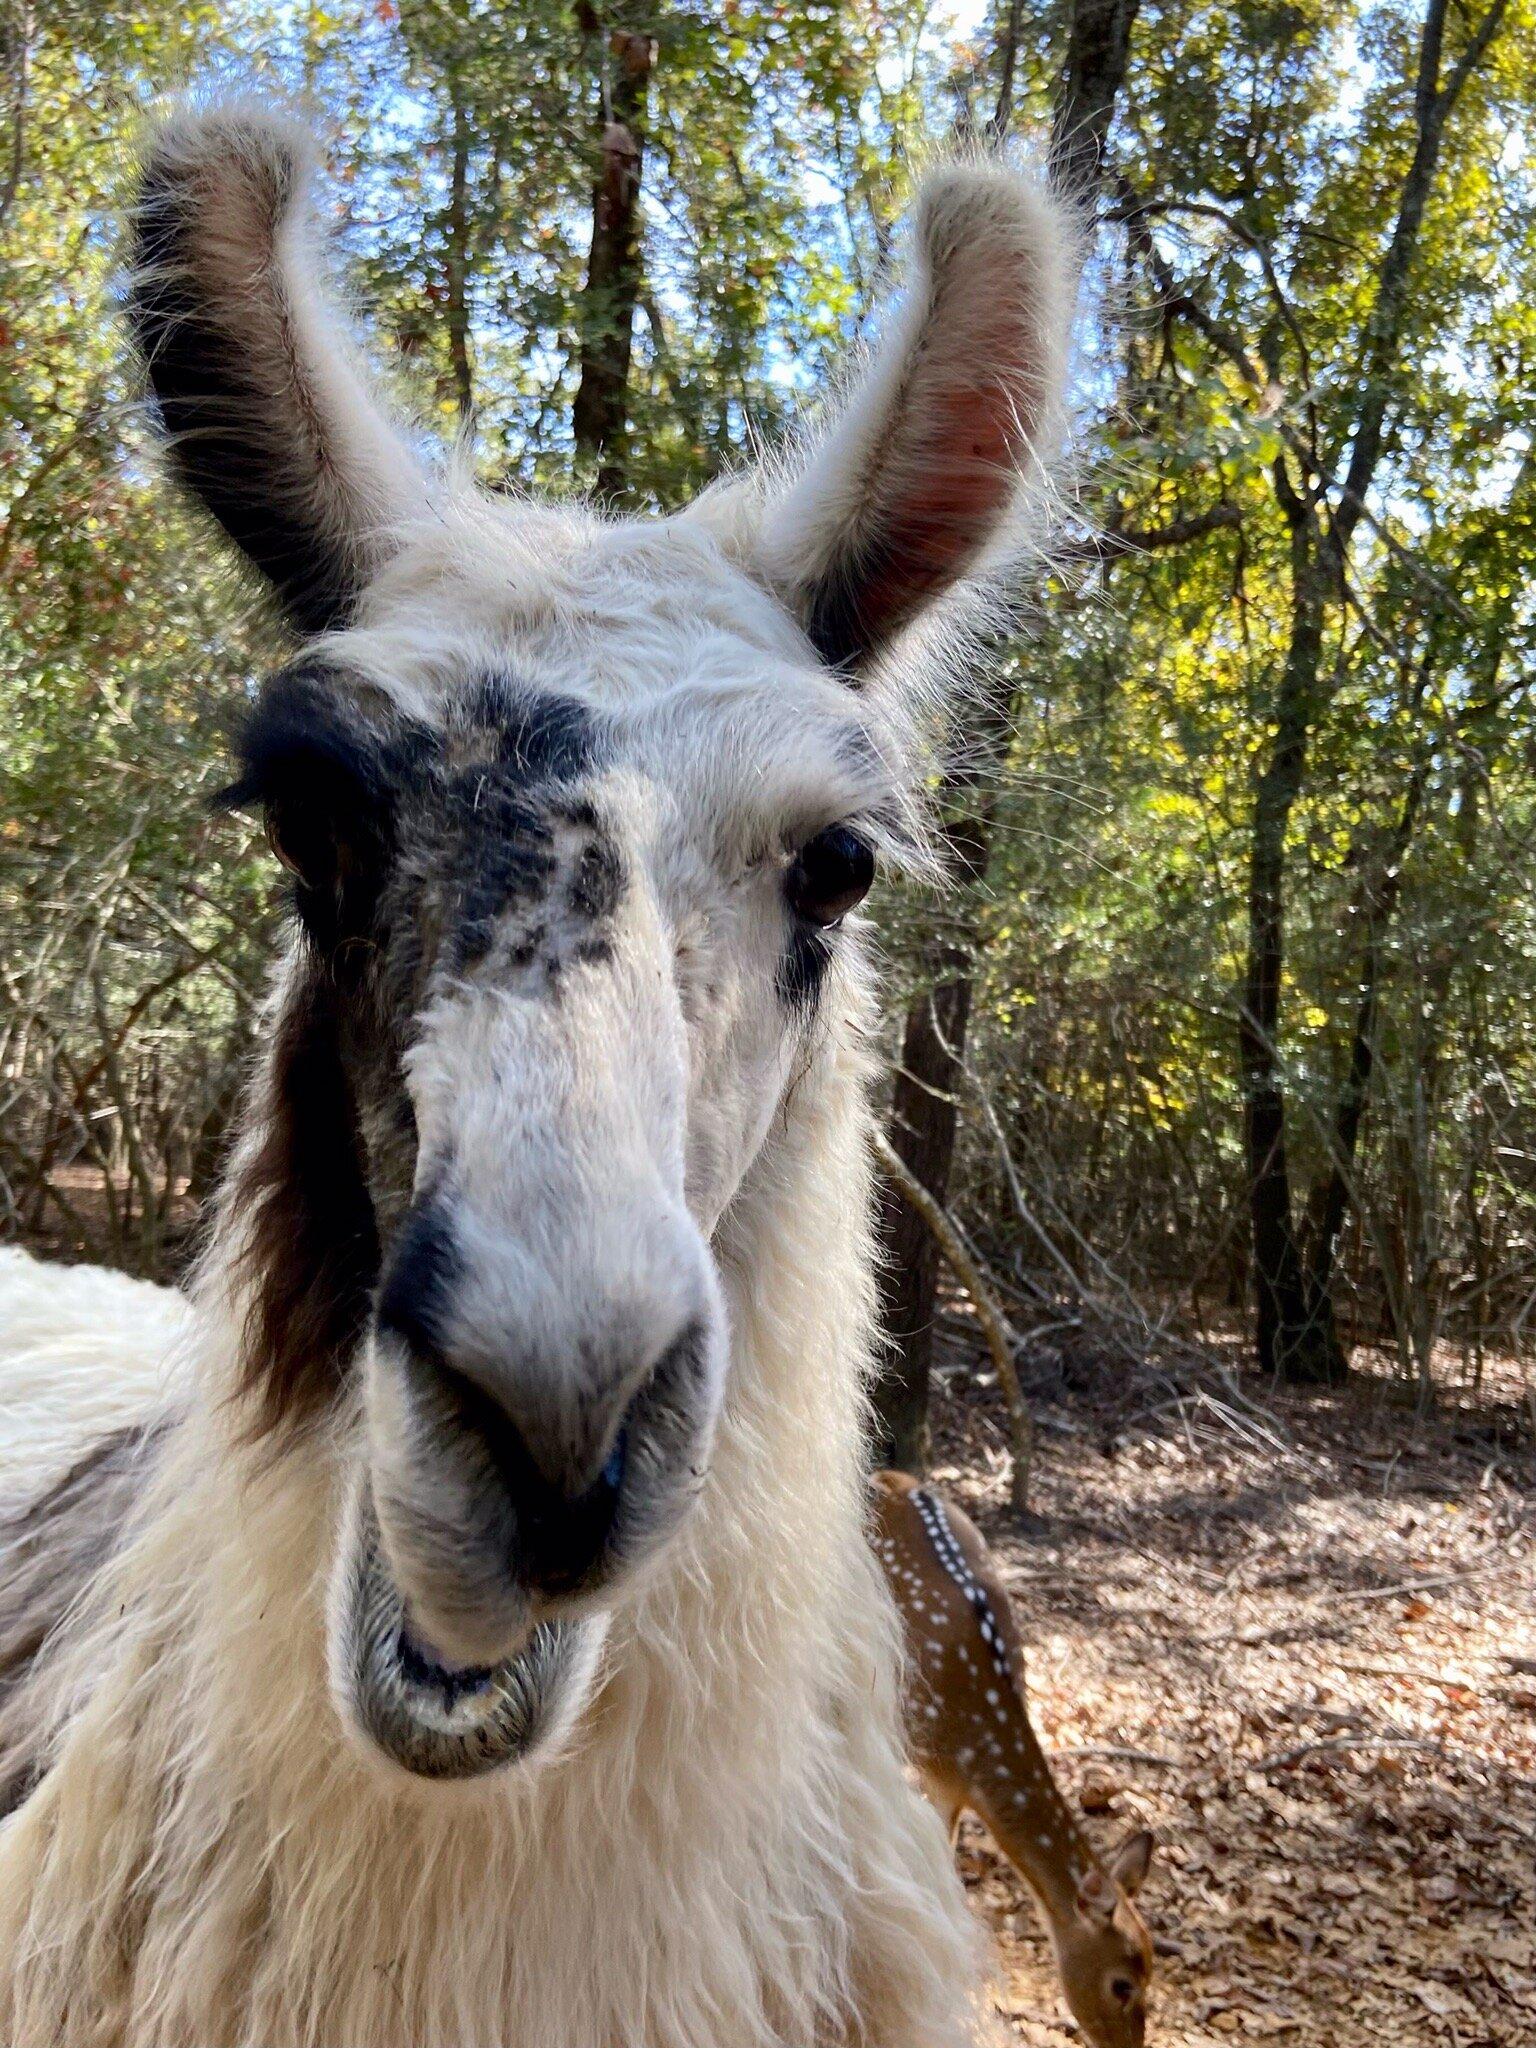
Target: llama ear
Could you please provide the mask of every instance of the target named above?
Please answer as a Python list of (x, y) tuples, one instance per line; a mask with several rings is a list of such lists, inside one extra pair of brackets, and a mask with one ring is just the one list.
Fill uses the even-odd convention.
[(792, 605), (824, 660), (857, 674), (925, 607), (1010, 541), (1014, 515), (1030, 481), (1038, 483), (1059, 442), (1078, 257), (1072, 215), (1044, 184), (992, 160), (950, 165), (928, 176), (918, 193), (910, 285), (882, 344), (800, 477), (766, 506), (757, 548), (761, 568)]
[(361, 588), (390, 549), (389, 529), (425, 501), (425, 474), (376, 405), (346, 339), (327, 309), (312, 249), (315, 233), (308, 195), (316, 147), (304, 128), (257, 103), (237, 102), (203, 111), (181, 110), (155, 132), (146, 149), (132, 213), (128, 313), (177, 474), (274, 589), (292, 625), (307, 633), (345, 624)]

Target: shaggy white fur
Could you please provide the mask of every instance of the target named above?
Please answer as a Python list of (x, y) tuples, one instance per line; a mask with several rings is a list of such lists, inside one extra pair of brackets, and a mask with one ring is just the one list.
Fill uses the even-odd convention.
[[(329, 329), (297, 210), (310, 148), (282, 118), (246, 106), (179, 117), (147, 160), (137, 318), (180, 472), (270, 582), (326, 667), (335, 718), (418, 724), (450, 762), (474, 679), (491, 671), (601, 719), (606, 751), (591, 786), (625, 877), (604, 945), (537, 1002), (534, 967), (441, 973), (419, 1012), (392, 1020), (411, 1049), (361, 1120), (385, 1255), (433, 1162), (454, 1168), (455, 1344), (481, 1343), (507, 1411), (530, 1395), (505, 1360), (547, 1355), (540, 1427), (612, 1400), (590, 1320), (617, 1291), (669, 1281), (702, 1332), (699, 1370), (676, 1400), (699, 1446), (649, 1554), (602, 1595), (608, 1633), (588, 1704), (539, 1758), (455, 1785), (409, 1777), (353, 1733), (326, 1628), (361, 1474), (427, 1512), (452, 1495), (453, 1468), (427, 1459), (416, 1399), (370, 1323), (319, 1424), (253, 1431), (249, 1170), (282, 1109), (282, 1038), (315, 980), (302, 944), (276, 985), (273, 1035), (191, 1307), (99, 1275), (0, 1267), (0, 1416), (24, 1409), (11, 1470), (41, 1480), (82, 1436), (134, 1413), (173, 1411), (109, 1564), (27, 1665), (0, 1719), (0, 1779), (32, 1788), (0, 1827), (0, 2041), (21, 2048), (948, 2048), (986, 2032), (979, 1946), (937, 1822), (903, 1776), (895, 1618), (863, 1533), (865, 1392), (871, 1349), (869, 976), (858, 922), (808, 939), (785, 906), (794, 852), (836, 825), (897, 853), (913, 848), (920, 779), (907, 745), (921, 683), (901, 654), (916, 613), (1008, 550), (1019, 498), (1034, 502), (1058, 433), (1072, 278), (1071, 226), (1040, 187), (990, 164), (941, 171), (920, 202), (912, 296), (840, 427), (787, 480), (736, 484), (681, 519), (643, 525), (442, 490), (417, 473)], [(408, 1126), (418, 1179), (391, 1166)]]
[(92, 1266), (64, 1267), (38, 1261), (19, 1249), (0, 1246), (0, 1511), (55, 1479), (100, 1436), (176, 1405), (187, 1378), (175, 1361), (193, 1322), (190, 1307), (181, 1294)]
[[(901, 1763), (893, 1615), (861, 1532), (859, 1329), (864, 1328), (862, 1073), (850, 1055), (814, 1078), (720, 1246), (735, 1338), (735, 1378), (704, 1498), (642, 1602), (614, 1619), (605, 1683), (574, 1754), (463, 1789), (414, 1783), (370, 1766), (337, 1726), (326, 1682), (322, 1623), (332, 1529), (356, 1420), (277, 1462), (239, 1448), (219, 1396), (236, 1342), (210, 1275), (201, 1305), (200, 1405), (172, 1442), (125, 1556), (35, 1687), (35, 1705), (78, 1700), (49, 1775), (0, 1831), (0, 2037), (9, 2043), (268, 2048), (578, 2043), (710, 2048), (845, 2042), (947, 2048), (977, 2028), (978, 1946), (938, 1823), (908, 1787)], [(823, 1145), (851, 1169), (828, 1182)]]

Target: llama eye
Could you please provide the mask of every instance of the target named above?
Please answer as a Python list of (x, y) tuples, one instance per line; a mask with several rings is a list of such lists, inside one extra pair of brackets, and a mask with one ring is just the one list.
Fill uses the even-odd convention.
[(866, 896), (874, 877), (874, 851), (848, 827), (839, 825), (821, 832), (803, 846), (788, 869), (785, 885), (787, 898), (796, 915), (815, 927), (826, 928), (835, 925)]

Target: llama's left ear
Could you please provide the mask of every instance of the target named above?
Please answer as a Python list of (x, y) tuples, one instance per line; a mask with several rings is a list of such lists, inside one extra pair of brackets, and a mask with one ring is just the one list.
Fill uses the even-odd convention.
[(929, 175), (918, 192), (909, 287), (886, 338), (800, 477), (767, 504), (756, 545), (760, 569), (796, 610), (823, 659), (854, 674), (869, 665), (923, 609), (1009, 543), (1020, 503), (1042, 480), (1060, 442), (1079, 249), (1072, 214), (1042, 183), (994, 161), (954, 164)]
[(316, 147), (304, 127), (262, 105), (242, 101), (174, 114), (148, 140), (132, 215), (128, 312), (178, 476), (270, 584), (293, 626), (306, 633), (346, 624), (361, 588), (391, 549), (391, 530), (426, 502), (425, 474), (375, 402), (346, 338), (328, 311), (313, 252), (315, 233), (309, 201)]

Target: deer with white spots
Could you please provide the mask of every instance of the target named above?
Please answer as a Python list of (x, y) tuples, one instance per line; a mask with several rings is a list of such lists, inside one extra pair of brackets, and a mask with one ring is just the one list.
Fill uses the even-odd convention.
[(1154, 1842), (1144, 1829), (1127, 1838), (1107, 1869), (1097, 1857), (1061, 1792), (1027, 1715), (1022, 1642), (996, 1562), (976, 1526), (952, 1502), (901, 1473), (883, 1470), (873, 1475), (874, 1545), (902, 1618), (907, 1648), (906, 1724), (910, 1757), (924, 1790), (954, 1834), (966, 1808), (980, 1816), (1038, 1901), (1049, 1929), (1068, 2006), (1094, 2048), (1142, 2048), (1153, 1945), (1133, 1899), (1147, 1872)]

